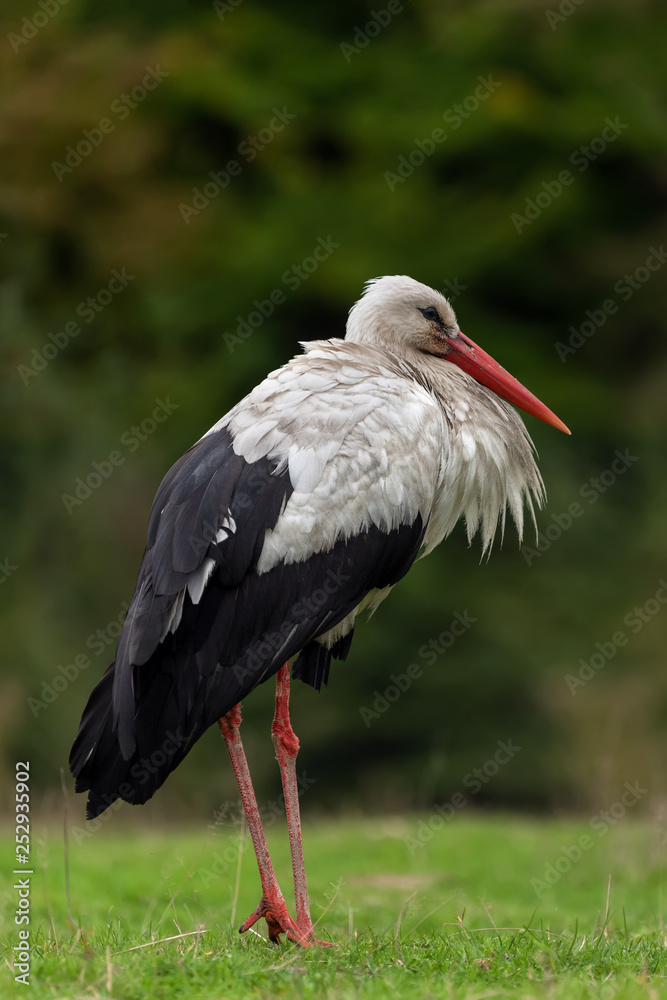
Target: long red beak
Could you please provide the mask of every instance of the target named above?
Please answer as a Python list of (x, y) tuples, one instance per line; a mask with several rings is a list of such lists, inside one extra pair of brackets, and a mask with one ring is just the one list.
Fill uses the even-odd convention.
[(489, 355), (459, 331), (458, 335), (446, 341), (450, 349), (444, 357), (472, 376), (477, 381), (490, 389), (507, 401), (555, 428), (569, 435), (570, 431), (562, 421), (516, 379), (503, 368)]

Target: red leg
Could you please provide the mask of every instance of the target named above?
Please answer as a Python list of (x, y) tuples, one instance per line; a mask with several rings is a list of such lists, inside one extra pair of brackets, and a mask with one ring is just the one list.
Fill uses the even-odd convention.
[(272, 737), (280, 770), (283, 787), (294, 878), (296, 909), (296, 920), (303, 939), (303, 943), (328, 944), (315, 938), (310, 912), (302, 845), (298, 786), (296, 774), (296, 760), (299, 749), (299, 741), (291, 726), (289, 714), (290, 667), (289, 661), (278, 670), (276, 681), (275, 713), (272, 728)]
[(239, 703), (220, 720), (218, 724), (227, 747), (238, 784), (258, 864), (262, 890), (262, 897), (257, 908), (245, 921), (239, 929), (242, 934), (263, 917), (266, 919), (270, 941), (278, 943), (280, 933), (284, 933), (291, 942), (307, 944), (299, 928), (288, 912), (281, 892), (269, 854), (262, 828), (260, 816), (245, 754), (240, 735), (241, 711)]

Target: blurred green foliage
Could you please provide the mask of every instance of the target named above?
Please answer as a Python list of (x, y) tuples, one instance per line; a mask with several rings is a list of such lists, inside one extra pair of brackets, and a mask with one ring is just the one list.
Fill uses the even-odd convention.
[[(32, 760), (35, 787), (54, 790), (88, 692), (113, 655), (112, 626), (132, 592), (152, 496), (169, 465), (258, 380), (298, 351), (298, 340), (342, 335), (347, 311), (370, 276), (404, 272), (451, 293), (463, 329), (551, 406), (574, 431), (570, 440), (529, 418), (550, 498), (539, 520), (545, 552), (519, 551), (512, 531), (486, 564), (461, 530), (409, 575), (369, 624), (358, 628), (349, 662), (335, 667), (328, 691), (294, 690), (294, 725), (303, 742), (299, 767), (317, 777), (309, 808), (403, 808), (445, 800), (510, 737), (523, 750), (476, 795), (475, 802), (534, 808), (598, 808), (614, 800), (625, 781), (642, 780), (654, 808), (665, 794), (667, 613), (662, 607), (634, 632), (623, 618), (654, 596), (667, 569), (665, 421), (667, 411), (664, 272), (638, 272), (630, 294), (622, 290), (665, 235), (665, 5), (587, 0), (566, 17), (548, 3), (415, 0), (388, 19), (379, 5), (227, 4), (114, 4), (73, 0), (49, 17), (13, 0), (4, 6), (1, 112), (0, 262), (3, 369), (1, 439), (3, 544), (0, 730), (6, 781), (16, 758)], [(218, 734), (210, 732), (147, 809), (163, 817), (233, 795), (233, 783)], [(275, 793), (278, 780), (269, 738), (272, 692), (266, 684), (246, 703), (246, 739), (261, 795)], [(419, 650), (446, 630), (456, 610), (478, 621), (431, 666)], [(572, 693), (566, 681), (621, 629), (629, 638), (604, 667)], [(424, 670), (397, 702), (370, 720), (362, 714), (412, 662)], [(277, 289), (285, 299), (242, 343), (225, 338)], [(90, 661), (47, 708), (29, 707), (78, 655)], [(114, 453), (111, 473), (74, 506), (62, 500)], [(581, 488), (611, 467), (617, 449), (637, 458), (612, 484)], [(312, 274), (299, 269), (322, 238), (340, 245)], [(158, 399), (177, 406), (163, 423), (149, 423)], [(112, 297), (105, 292), (114, 271), (134, 276)], [(224, 187), (210, 177), (232, 161), (241, 166)], [(479, 78), (494, 80), (493, 92), (474, 107)], [(599, 325), (594, 319), (609, 298), (618, 308)], [(582, 513), (563, 531), (569, 506), (578, 503)], [(582, 346), (559, 357), (572, 334)], [(150, 70), (154, 90), (137, 90)], [(563, 170), (573, 178), (555, 195)]]

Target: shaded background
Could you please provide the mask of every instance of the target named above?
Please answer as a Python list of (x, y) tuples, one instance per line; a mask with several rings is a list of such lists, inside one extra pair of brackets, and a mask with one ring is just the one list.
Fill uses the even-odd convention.
[[(327, 692), (295, 685), (292, 717), (303, 744), (298, 769), (309, 778), (304, 810), (399, 810), (446, 801), (509, 740), (522, 749), (467, 798), (471, 805), (590, 812), (615, 801), (628, 781), (649, 789), (639, 808), (662, 809), (667, 744), (666, 610), (655, 596), (667, 571), (665, 432), (667, 365), (663, 328), (665, 271), (644, 268), (664, 237), (666, 9), (655, 2), (557, 4), (414, 1), (389, 16), (381, 5), (145, 3), (46, 2), (46, 7), (6, 3), (0, 81), (0, 304), (3, 358), (0, 738), (5, 791), (17, 759), (32, 761), (33, 791), (56, 803), (63, 767), (87, 694), (112, 657), (119, 619), (134, 587), (151, 500), (164, 473), (180, 454), (266, 373), (296, 353), (299, 340), (341, 335), (348, 310), (368, 277), (404, 272), (451, 294), (462, 328), (556, 411), (574, 431), (569, 439), (528, 417), (550, 498), (539, 518), (543, 549), (518, 548), (513, 528), (486, 564), (461, 529), (405, 579), (372, 620), (358, 628), (350, 660), (334, 667)], [(210, 731), (142, 813), (148, 819), (206, 815), (236, 794), (218, 731)], [(261, 802), (280, 788), (269, 736), (273, 685), (265, 685), (246, 704), (245, 738)], [(448, 629), (456, 611), (477, 620), (434, 664), (422, 648)], [(107, 287), (113, 270), (133, 276), (87, 323), (85, 301)], [(277, 289), (285, 298), (245, 340), (236, 330)], [(394, 703), (391, 677), (415, 663), (423, 672)], [(297, 271), (322, 239), (338, 245), (316, 269)], [(576, 688), (572, 680), (597, 651), (604, 665)], [(223, 190), (210, 180), (232, 160), (242, 167)], [(166, 76), (153, 91), (135, 93), (149, 67)], [(480, 76), (495, 81), (492, 95), (473, 106)], [(193, 214), (185, 208), (208, 183), (211, 202)], [(67, 152), (85, 139), (84, 129), (100, 141), (84, 155)], [(156, 399), (173, 405), (168, 420), (153, 421)], [(277, 109), (294, 116), (281, 131), (269, 129)], [(620, 474), (611, 471), (617, 450), (630, 456)], [(563, 169), (573, 178), (555, 197)], [(600, 323), (605, 300), (618, 307)], [(427, 143), (438, 127), (447, 139)], [(114, 129), (96, 133), (105, 117)]]

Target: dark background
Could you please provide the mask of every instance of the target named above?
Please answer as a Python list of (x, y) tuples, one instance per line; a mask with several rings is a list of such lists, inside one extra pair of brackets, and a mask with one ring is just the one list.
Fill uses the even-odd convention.
[[(667, 743), (666, 610), (654, 597), (667, 570), (665, 434), (667, 358), (664, 338), (665, 270), (640, 271), (630, 295), (626, 281), (665, 239), (665, 5), (633, 2), (558, 4), (417, 1), (403, 5), (377, 33), (376, 5), (141, 3), (70, 2), (50, 16), (33, 16), (44, 8), (9, 2), (0, 34), (0, 247), (3, 372), (0, 728), (5, 788), (16, 760), (31, 760), (34, 790), (55, 806), (71, 741), (89, 691), (114, 653), (108, 630), (133, 592), (151, 500), (163, 475), (180, 454), (263, 376), (298, 351), (298, 340), (342, 335), (347, 311), (369, 277), (403, 272), (452, 294), (461, 327), (550, 406), (573, 430), (570, 439), (528, 417), (550, 499), (538, 517), (544, 552), (520, 551), (513, 528), (487, 564), (461, 527), (432, 557), (415, 567), (371, 621), (358, 627), (350, 659), (334, 668), (328, 691), (294, 688), (293, 717), (304, 750), (298, 766), (311, 779), (304, 810), (399, 810), (445, 801), (509, 739), (522, 749), (469, 799), (471, 805), (589, 812), (614, 802), (628, 781), (649, 789), (639, 808), (662, 808)], [(212, 729), (141, 815), (161, 818), (204, 815), (235, 793), (220, 735)], [(245, 736), (260, 799), (280, 790), (269, 734), (273, 685), (265, 685), (247, 702)], [(242, 168), (200, 213), (184, 221), (182, 208), (233, 158)], [(456, 611), (478, 619), (432, 666), (419, 649), (448, 628)], [(249, 338), (230, 346), (229, 333), (277, 288), (286, 298)], [(134, 277), (88, 324), (76, 307), (108, 285), (113, 268)], [(424, 673), (377, 718), (362, 714), (412, 662)], [(294, 289), (283, 275), (311, 255), (319, 237), (341, 245)], [(386, 178), (440, 127), (448, 136), (399, 184)], [(70, 169), (53, 168), (106, 117), (115, 126)], [(74, 506), (62, 500), (116, 451), (123, 460)], [(570, 353), (556, 350), (611, 298), (617, 309)], [(584, 686), (567, 685), (598, 644), (615, 654)], [(169, 75), (132, 108), (121, 101), (145, 76), (147, 66)], [(475, 93), (481, 77), (495, 81), (494, 91), (453, 128), (458, 105)], [(150, 424), (157, 398), (177, 405), (165, 422)], [(259, 134), (270, 139), (251, 161), (240, 144)], [(266, 133), (276, 108), (295, 116), (281, 131)], [(639, 628), (623, 622), (628, 612), (653, 600)], [(611, 472), (616, 450), (632, 457), (620, 476)], [(620, 649), (609, 642), (620, 629), (629, 639)], [(572, 180), (554, 198), (564, 169)], [(82, 331), (62, 340), (71, 321)], [(581, 513), (567, 528), (570, 504)]]

